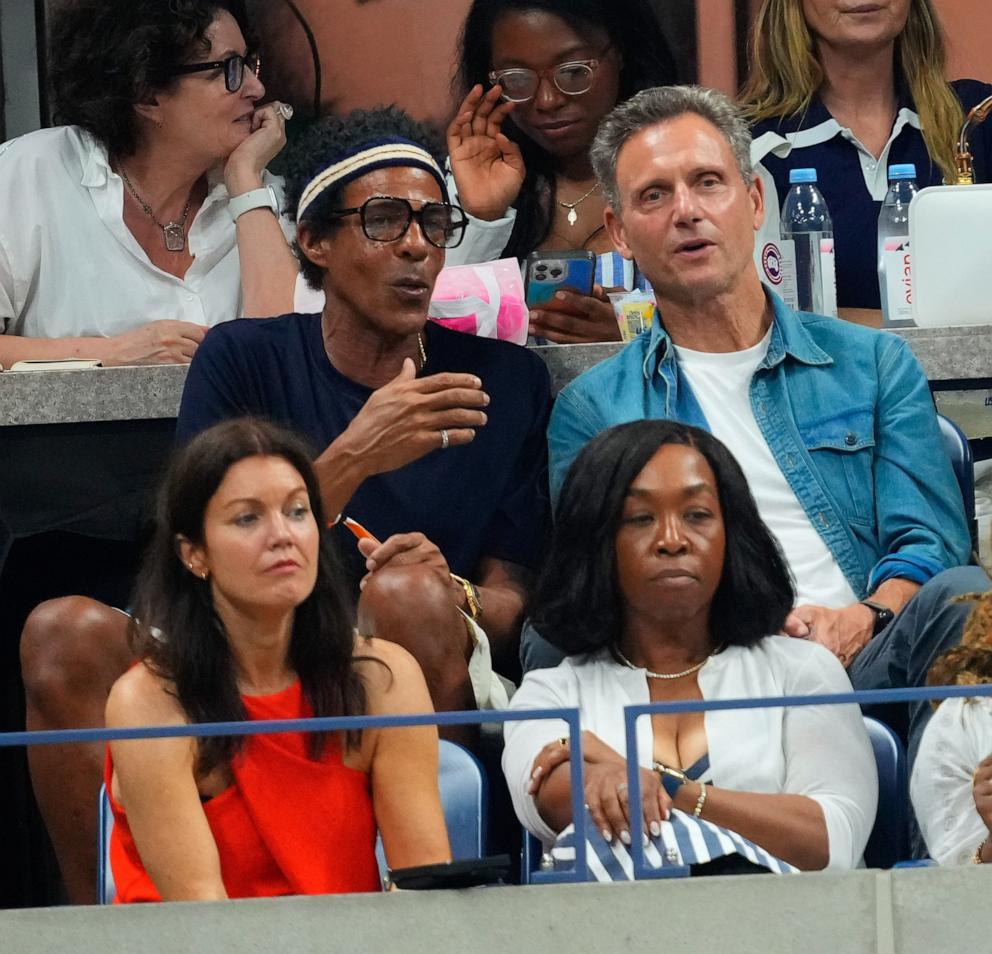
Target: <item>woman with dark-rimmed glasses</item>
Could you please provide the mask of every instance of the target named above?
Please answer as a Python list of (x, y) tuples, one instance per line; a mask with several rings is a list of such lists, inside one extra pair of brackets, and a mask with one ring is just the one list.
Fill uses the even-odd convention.
[[(534, 250), (589, 249), (601, 257), (599, 275), (604, 286), (630, 288), (636, 279), (627, 273), (603, 229), (604, 199), (596, 185), (587, 152), (602, 118), (618, 103), (640, 89), (675, 82), (675, 67), (652, 10), (643, 0), (476, 0), (469, 12), (462, 35), (458, 84), (466, 97), (447, 133), (450, 162), (462, 207), (485, 225), (473, 224), (473, 233), (489, 228), (492, 254), (522, 258)], [(533, 333), (565, 344), (620, 338), (612, 307), (601, 291), (593, 297), (575, 295), (533, 313)]]
[(265, 166), (282, 147), (288, 107), (276, 103), (258, 107), (264, 93), (252, 36), (238, 3), (228, 0), (82, 0), (61, 6), (53, 18), (49, 42), (49, 68), (57, 127), (23, 136), (0, 147), (0, 347), (0, 362), (6, 367), (21, 359), (94, 358), (106, 365), (188, 362), (209, 327), (240, 314), (269, 314), (264, 287), (254, 279), (258, 262), (295, 270)]

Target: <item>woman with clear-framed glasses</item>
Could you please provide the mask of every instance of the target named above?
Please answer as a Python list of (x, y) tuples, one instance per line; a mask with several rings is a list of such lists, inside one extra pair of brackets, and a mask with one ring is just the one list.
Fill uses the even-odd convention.
[[(604, 200), (597, 187), (587, 153), (600, 121), (616, 104), (642, 88), (675, 82), (675, 65), (647, 0), (474, 0), (462, 34), (458, 82), (466, 96), (448, 131), (449, 160), (460, 203), (471, 216), (473, 233), (488, 227), (494, 256), (524, 257), (534, 250), (589, 249), (600, 257), (597, 273), (603, 286), (628, 289), (636, 283), (633, 267), (624, 267), (603, 229)], [(532, 333), (563, 344), (620, 338), (612, 307), (599, 285), (591, 297), (562, 292), (567, 297), (532, 313)]]
[(53, 17), (48, 43), (48, 66), (57, 125), (0, 146), (0, 205), (5, 211), (0, 243), (0, 363), (7, 367), (22, 359), (91, 358), (108, 365), (188, 362), (209, 327), (240, 314), (270, 314), (257, 263), (278, 263), (288, 272), (296, 266), (278, 217), (278, 201), (265, 167), (283, 146), (289, 106), (277, 103), (260, 106), (264, 93), (255, 41), (238, 3), (228, 0), (84, 0), (61, 6)]

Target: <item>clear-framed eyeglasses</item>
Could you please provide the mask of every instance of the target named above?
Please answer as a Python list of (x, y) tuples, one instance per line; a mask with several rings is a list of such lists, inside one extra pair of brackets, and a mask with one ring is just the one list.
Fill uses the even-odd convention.
[(541, 71), (537, 71), (526, 68), (512, 68), (490, 71), (489, 78), (494, 85), (499, 84), (502, 90), (502, 98), (510, 102), (521, 103), (531, 100), (537, 93), (542, 78), (550, 77), (556, 88), (566, 95), (580, 95), (589, 91), (594, 83), (595, 72), (600, 63), (600, 59), (589, 59), (565, 62)]
[(251, 52), (244, 56), (237, 54), (230, 56), (223, 60), (189, 64), (177, 67), (173, 71), (174, 75), (182, 75), (212, 70), (223, 70), (226, 90), (232, 93), (239, 91), (243, 83), (246, 70), (252, 72), (255, 77), (259, 76), (261, 65), (260, 57), (257, 53)]
[(387, 196), (372, 196), (359, 207), (335, 210), (327, 214), (336, 218), (359, 214), (362, 229), (366, 237), (376, 242), (394, 242), (404, 236), (415, 218), (428, 244), (445, 249), (457, 247), (462, 241), (468, 220), (465, 212), (458, 206), (444, 202), (428, 202), (418, 209), (414, 209), (410, 201), (404, 198)]

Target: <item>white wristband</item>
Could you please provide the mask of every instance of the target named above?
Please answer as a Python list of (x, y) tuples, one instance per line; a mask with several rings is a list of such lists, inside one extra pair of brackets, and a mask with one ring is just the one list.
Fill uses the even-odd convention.
[(279, 214), (279, 208), (277, 196), (271, 186), (265, 186), (230, 198), (228, 202), (228, 210), (232, 220), (236, 221), (245, 212), (258, 208), (269, 208), (278, 218)]

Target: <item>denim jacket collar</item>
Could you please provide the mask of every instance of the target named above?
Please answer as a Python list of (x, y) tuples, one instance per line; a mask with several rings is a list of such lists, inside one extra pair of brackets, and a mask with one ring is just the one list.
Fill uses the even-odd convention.
[[(817, 345), (806, 329), (801, 319), (797, 320), (797, 313), (793, 313), (774, 292), (765, 287), (765, 292), (773, 308), (773, 326), (767, 354), (758, 369), (772, 368), (779, 364), (788, 356), (801, 363), (809, 365), (830, 365), (834, 363), (833, 358)], [(661, 320), (656, 320), (652, 327), (642, 367), (645, 380), (651, 380), (654, 374), (660, 372), (671, 381), (675, 377), (672, 373), (675, 357), (670, 338)]]

